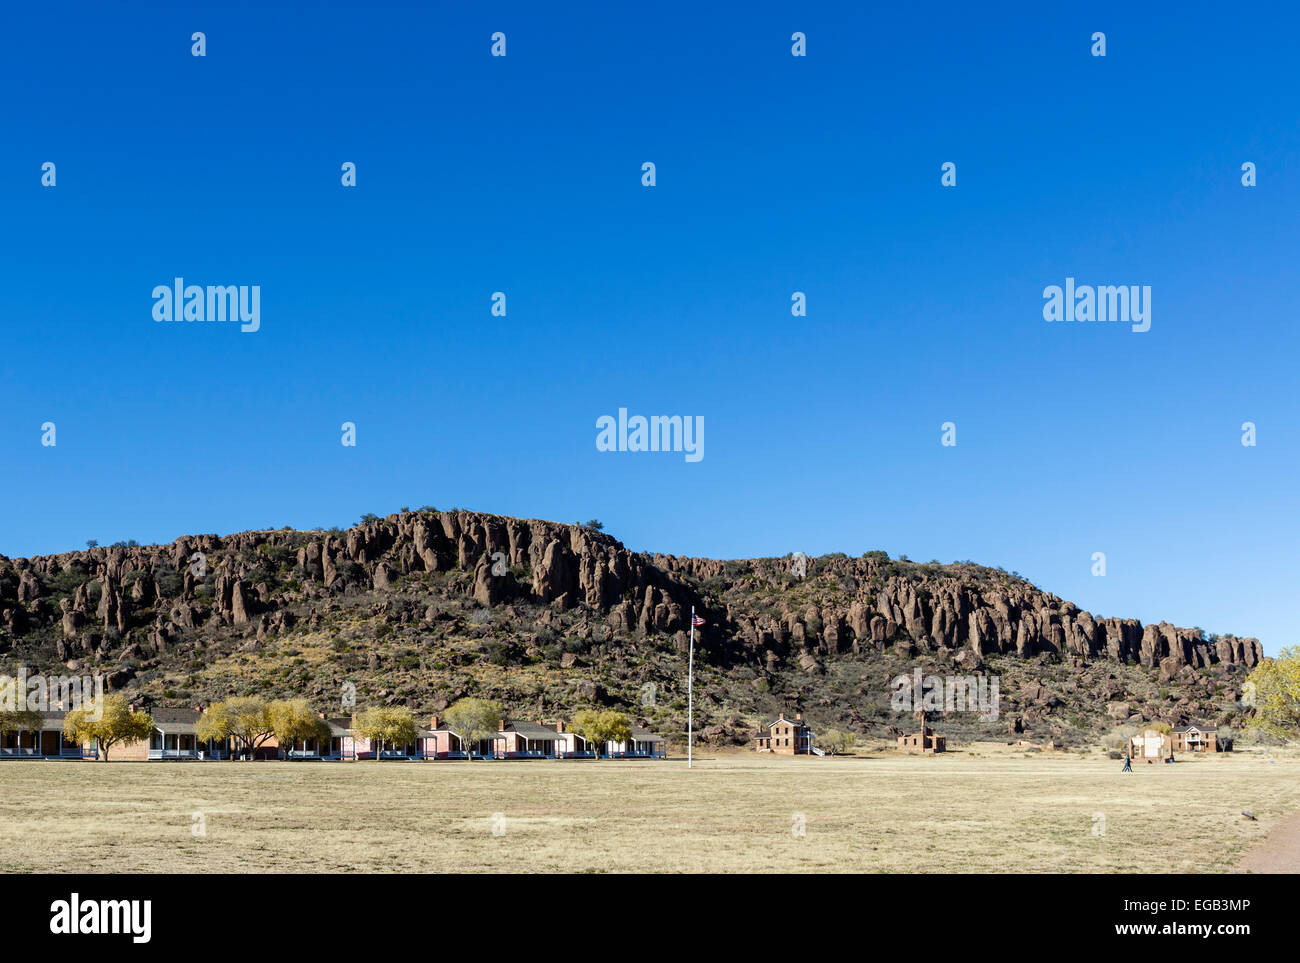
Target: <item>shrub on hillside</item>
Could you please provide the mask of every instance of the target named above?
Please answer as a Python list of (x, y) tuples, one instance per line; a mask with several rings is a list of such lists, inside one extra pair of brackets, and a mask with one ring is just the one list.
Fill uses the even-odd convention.
[(1130, 728), (1126, 727), (1115, 727), (1102, 738), (1102, 745), (1107, 748), (1113, 750), (1121, 750), (1127, 747), (1129, 739), (1133, 734)]

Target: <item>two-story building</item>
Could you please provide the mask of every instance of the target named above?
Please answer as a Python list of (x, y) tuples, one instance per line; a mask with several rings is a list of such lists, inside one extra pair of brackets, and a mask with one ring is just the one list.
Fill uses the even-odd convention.
[(756, 751), (793, 755), (812, 753), (815, 743), (815, 735), (810, 727), (803, 719), (801, 712), (796, 712), (794, 720), (785, 719), (783, 713), (763, 731), (756, 736)]
[(1228, 738), (1221, 738), (1215, 726), (1193, 723), (1183, 726), (1173, 727), (1170, 738), (1173, 751), (1186, 752), (1212, 752), (1231, 751), (1232, 741)]

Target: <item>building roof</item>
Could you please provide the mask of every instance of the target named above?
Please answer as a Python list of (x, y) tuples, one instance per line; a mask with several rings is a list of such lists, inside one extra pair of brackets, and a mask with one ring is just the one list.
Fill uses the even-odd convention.
[(200, 710), (193, 708), (169, 708), (161, 707), (148, 709), (149, 713), (156, 723), (160, 721), (196, 723), (202, 714)]
[[(445, 733), (455, 736), (457, 740), (464, 742), (466, 741), (465, 737), (457, 730), (450, 727), (443, 721), (437, 729), (429, 730), (430, 734)], [(478, 743), (495, 740), (498, 737), (500, 730), (496, 733), (491, 733), (474, 742), (476, 746)], [(558, 734), (550, 730), (550, 737), (555, 738)], [(530, 735), (525, 738), (537, 738)], [(508, 731), (516, 731), (512, 729)]]
[(1201, 733), (1213, 733), (1217, 732), (1217, 727), (1210, 725), (1192, 723), (1184, 726), (1173, 727), (1172, 731), (1175, 733), (1186, 733), (1194, 731)]
[(503, 733), (517, 733), (526, 739), (537, 740), (553, 740), (559, 735), (554, 727), (548, 727), (540, 724), (510, 720), (506, 720), (506, 727), (499, 731)]
[(769, 731), (777, 725), (784, 722), (797, 728), (801, 727), (811, 729), (806, 720), (800, 719), (784, 719), (783, 713), (778, 719), (767, 726)]
[(194, 734), (196, 730), (196, 725), (202, 713), (198, 710), (193, 708), (155, 708), (148, 711), (157, 730), (170, 734)]
[(159, 731), (171, 735), (196, 735), (197, 727), (196, 723), (178, 722), (169, 721), (161, 722), (155, 720), (154, 727)]
[(631, 735), (633, 740), (637, 741), (660, 742), (664, 741), (663, 737), (637, 726), (631, 726)]
[(349, 719), (340, 717), (324, 719), (329, 728), (331, 737), (344, 737), (352, 735), (351, 722)]

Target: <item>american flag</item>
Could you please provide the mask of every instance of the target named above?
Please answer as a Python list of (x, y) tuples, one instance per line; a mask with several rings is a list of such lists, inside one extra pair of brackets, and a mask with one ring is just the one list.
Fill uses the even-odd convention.
[(692, 624), (696, 626), (702, 626), (706, 624), (704, 619), (697, 615), (692, 615)]

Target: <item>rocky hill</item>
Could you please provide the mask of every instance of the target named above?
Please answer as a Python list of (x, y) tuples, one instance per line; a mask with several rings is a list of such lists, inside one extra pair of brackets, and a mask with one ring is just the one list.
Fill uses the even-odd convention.
[(800, 707), (815, 723), (881, 736), (911, 723), (890, 708), (888, 680), (919, 666), (926, 672), (995, 674), (1001, 682), (999, 719), (951, 718), (950, 727), (974, 738), (1026, 731), (1069, 743), (1095, 738), (1098, 729), (1121, 722), (1206, 720), (1229, 724), (1244, 711), (1237, 701), (1242, 677), (1262, 656), (1255, 638), (1205, 637), (1200, 630), (1094, 616), (1006, 571), (970, 564), (919, 564), (878, 553), (810, 559), (801, 578), (790, 558), (725, 561), (630, 552), (610, 536), (586, 527), (431, 508), (367, 521), (347, 531), (269, 531), (187, 536), (165, 546), (118, 545), (29, 559), (0, 558), (0, 667), (103, 673), (111, 686), (147, 703), (189, 704), (237, 693), (307, 695), (334, 712), (345, 685), (355, 686), (358, 704), (399, 703), (428, 714), (469, 693), (497, 698), (519, 715), (552, 720), (587, 706), (618, 703), (671, 736), (685, 731), (685, 654), (691, 606), (709, 623), (697, 636), (697, 727), (710, 742), (742, 742), (765, 716)]

